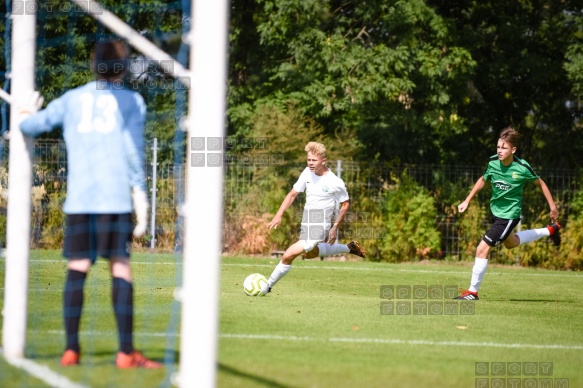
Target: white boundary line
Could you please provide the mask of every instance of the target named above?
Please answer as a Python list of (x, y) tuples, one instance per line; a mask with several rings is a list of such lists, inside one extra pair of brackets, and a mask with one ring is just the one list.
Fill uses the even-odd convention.
[[(253, 334), (221, 333), (218, 337), (232, 339), (249, 339), (270, 340), (293, 341), (318, 342), (370, 343), (381, 344), (427, 345), (434, 346), (484, 347), (507, 348), (527, 349), (528, 348), (539, 349), (579, 350), (583, 350), (583, 345), (547, 344), (531, 344), (511, 343), (448, 341), (416, 340), (373, 338), (359, 338), (337, 337), (328, 338), (303, 336), (271, 335)], [(168, 335), (167, 333), (135, 332), (134, 336), (151, 337), (164, 337)], [(80, 335), (93, 335), (97, 336), (108, 335), (114, 335), (116, 332), (90, 331), (81, 331)], [(30, 331), (35, 333), (64, 334), (64, 330), (50, 330), (48, 331)], [(175, 336), (179, 336), (178, 332)]]
[[(349, 270), (360, 271), (379, 271), (398, 272), (452, 274), (462, 274), (467, 275), (471, 268), (468, 267), (468, 270), (460, 271), (451, 271), (415, 269), (378, 268), (364, 267), (356, 267), (328, 266), (324, 265), (320, 266), (306, 265), (298, 265), (293, 268), (302, 269), (329, 269), (351, 271)], [(575, 273), (565, 274), (561, 274), (551, 273), (547, 274), (543, 273), (534, 274), (530, 273), (522, 273), (518, 272), (514, 273), (506, 272), (493, 272), (496, 270), (492, 268), (490, 274), (498, 274), (522, 276), (547, 277), (560, 277), (583, 278), (583, 276)], [(273, 268), (273, 264), (258, 264), (252, 263), (246, 264), (222, 263), (221, 266), (230, 267), (266, 267)], [(181, 265), (181, 262), (176, 262), (132, 261), (132, 264), (141, 265)], [(66, 260), (45, 260), (31, 259), (30, 262), (43, 263), (61, 263), (66, 264)]]
[(388, 344), (423, 345), (440, 346), (478, 347), (516, 348), (554, 349), (567, 350), (583, 350), (583, 345), (542, 344), (524, 344), (516, 343), (512, 344), (488, 342), (443, 341), (419, 340), (388, 339), (368, 338), (333, 338), (302, 337), (292, 336), (270, 335), (238, 334), (221, 334), (219, 338), (246, 339), (277, 340), (292, 341), (323, 342), (365, 343)]
[[(89, 388), (87, 386), (70, 381), (68, 378), (55, 372), (46, 366), (38, 364), (29, 359), (4, 358), (8, 364), (23, 370), (29, 374), (44, 382), (52, 387), (59, 388)], [(3, 351), (0, 347), (0, 353)]]

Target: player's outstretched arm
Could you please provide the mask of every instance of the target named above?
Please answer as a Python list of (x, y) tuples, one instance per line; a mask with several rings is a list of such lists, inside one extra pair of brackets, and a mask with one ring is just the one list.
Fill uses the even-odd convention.
[(485, 181), (482, 175), (476, 182), (470, 193), (462, 203), (458, 205), (458, 210), (461, 214), (462, 213), (467, 209), (472, 198), (481, 190), (482, 190), (485, 185)]
[(329, 232), (329, 237), (327, 241), (326, 242), (333, 245), (336, 240), (337, 236), (337, 231), (340, 224), (342, 222), (346, 215), (350, 206), (350, 200), (346, 200), (340, 204), (340, 208), (338, 216), (331, 228)]
[(19, 108), (19, 112), (29, 116), (20, 123), (20, 131), (26, 136), (33, 138), (43, 133), (52, 131), (54, 129), (63, 125), (66, 110), (66, 100), (68, 97), (68, 93), (52, 101), (43, 110), (37, 111), (42, 106), (43, 98), (38, 92), (33, 92), (28, 103)]
[(297, 196), (299, 192), (292, 188), (283, 201), (278, 211), (268, 226), (269, 229), (277, 229), (281, 222), (282, 217), (284, 213), (294, 201)]
[(549, 189), (545, 182), (542, 179), (538, 178), (538, 179), (534, 181), (534, 184), (540, 187), (546, 200), (547, 200), (550, 210), (550, 217), (552, 221), (556, 222), (558, 218), (559, 214), (559, 213)]

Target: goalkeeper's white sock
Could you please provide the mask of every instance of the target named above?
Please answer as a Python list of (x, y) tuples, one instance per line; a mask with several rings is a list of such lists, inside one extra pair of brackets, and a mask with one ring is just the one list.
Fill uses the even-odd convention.
[(291, 268), (291, 264), (287, 265), (283, 264), (280, 260), (280, 262), (275, 268), (270, 277), (268, 281), (268, 287), (270, 288), (274, 286), (279, 280), (289, 272)]
[(546, 228), (541, 228), (523, 231), (516, 233), (520, 240), (520, 245), (523, 244), (535, 241), (541, 238), (550, 236), (550, 231)]
[(488, 260), (483, 258), (479, 258), (475, 257), (475, 263), (472, 270), (471, 285), (468, 291), (478, 292), (479, 288), (486, 271), (488, 263)]
[(337, 244), (319, 243), (318, 245), (319, 251), (319, 255), (320, 257), (324, 257), (336, 255), (340, 253), (348, 253), (351, 251), (350, 250), (346, 244)]

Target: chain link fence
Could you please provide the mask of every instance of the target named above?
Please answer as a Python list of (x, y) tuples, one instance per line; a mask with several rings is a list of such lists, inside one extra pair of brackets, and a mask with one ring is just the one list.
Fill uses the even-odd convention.
[[(332, 170), (344, 180), (353, 201), (350, 211), (357, 215), (361, 210), (359, 204), (365, 198), (382, 209), (385, 193), (407, 176), (429, 192), (435, 199), (436, 212), (435, 226), (441, 235), (442, 255), (458, 256), (467, 244), (460, 235), (457, 205), (466, 197), (476, 180), (483, 174), (485, 166), (390, 166), (376, 167), (362, 163), (343, 161), (331, 161)], [(66, 189), (66, 152), (64, 142), (57, 140), (37, 140), (34, 147), (33, 178), (33, 208), (31, 246), (43, 248), (59, 248), (62, 241), (64, 220), (61, 209)], [(180, 230), (179, 207), (184, 190), (184, 166), (161, 161), (152, 166), (153, 149), (150, 141), (147, 151), (146, 169), (149, 189), (152, 196), (154, 169), (156, 167), (156, 203), (155, 212), (156, 224), (153, 233), (142, 241), (142, 247), (154, 246), (161, 250), (173, 250), (177, 244), (176, 230)], [(229, 219), (229, 215), (237, 212), (239, 204), (249, 200), (254, 185), (258, 185), (269, 175), (259, 173), (261, 169), (269, 166), (237, 162), (232, 158), (224, 161), (224, 204), (225, 220)], [(579, 171), (573, 170), (561, 170), (548, 169), (537, 171), (549, 187), (559, 207), (563, 222), (569, 218), (571, 200), (580, 187)], [(548, 207), (541, 192), (533, 185), (525, 186), (523, 217), (531, 222), (541, 219)], [(2, 160), (0, 167), (0, 233), (5, 237), (6, 227), (6, 209), (8, 193), (8, 141), (0, 149)], [(258, 215), (268, 215), (266, 220), (276, 212), (278, 208), (261, 208), (261, 201), (257, 201), (257, 205), (252, 211)], [(298, 177), (305, 165), (283, 165), (279, 169), (289, 169), (289, 176)], [(474, 201), (487, 208), (490, 190), (485, 188)], [(291, 209), (302, 209), (304, 198), (300, 195)], [(158, 151), (167, 152), (172, 144), (159, 144)], [(285, 192), (289, 191), (295, 180), (289, 179)], [(483, 219), (484, 232), (487, 227), (488, 219)], [(379, 238), (372, 233), (370, 238)], [(271, 249), (281, 249), (286, 247), (282, 246)]]

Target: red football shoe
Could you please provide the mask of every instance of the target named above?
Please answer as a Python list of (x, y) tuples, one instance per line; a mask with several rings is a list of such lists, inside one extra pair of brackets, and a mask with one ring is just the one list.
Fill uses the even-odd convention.
[(452, 299), (459, 300), (479, 300), (478, 294), (477, 292), (473, 292), (468, 290), (469, 291), (466, 291), (459, 296)]
[(116, 363), (117, 368), (123, 369), (134, 368), (138, 368), (155, 369), (162, 368), (162, 364), (151, 360), (145, 357), (141, 352), (137, 351), (133, 351), (132, 353), (126, 354), (122, 352), (117, 352)]

